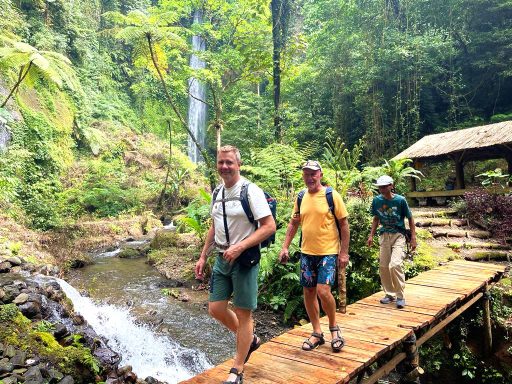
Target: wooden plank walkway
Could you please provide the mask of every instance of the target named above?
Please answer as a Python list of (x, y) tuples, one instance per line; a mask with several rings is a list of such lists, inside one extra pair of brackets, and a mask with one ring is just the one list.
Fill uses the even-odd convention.
[[(312, 330), (311, 324), (296, 328), (270, 340), (253, 353), (245, 368), (244, 383), (256, 383), (260, 384), (275, 383), (290, 384), (297, 383), (347, 383), (356, 377), (385, 354), (391, 351), (396, 352), (405, 340), (413, 335), (423, 334), (465, 304), (469, 302), (489, 284), (498, 281), (505, 271), (505, 265), (472, 262), (457, 260), (423, 273), (407, 281), (406, 288), (406, 307), (400, 311), (393, 305), (384, 305), (379, 303), (379, 299), (383, 297), (382, 291), (348, 306), (345, 314), (337, 314), (337, 319), (347, 343), (340, 353), (331, 352), (327, 316), (321, 319), (322, 329), (326, 336), (326, 344), (312, 351), (301, 350), (303, 340), (309, 336)], [(232, 359), (183, 382), (188, 384), (205, 383), (220, 383), (227, 377), (227, 373), (232, 365)]]

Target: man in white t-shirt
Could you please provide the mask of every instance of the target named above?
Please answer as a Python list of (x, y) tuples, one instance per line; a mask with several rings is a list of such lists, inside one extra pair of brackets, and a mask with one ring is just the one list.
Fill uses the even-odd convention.
[[(259, 187), (252, 183), (247, 186), (249, 205), (255, 220), (259, 224), (257, 228), (249, 220), (241, 204), (240, 195), (242, 185), (248, 182), (240, 174), (241, 159), (239, 150), (233, 146), (224, 146), (217, 151), (217, 171), (224, 182), (211, 206), (212, 224), (208, 232), (204, 246), (195, 267), (195, 277), (202, 280), (208, 252), (211, 246), (215, 246), (218, 252), (213, 269), (210, 283), (209, 310), (210, 315), (236, 334), (236, 352), (233, 366), (225, 383), (238, 383), (242, 382), (244, 365), (252, 351), (259, 347), (260, 340), (253, 332), (252, 311), (257, 307), (257, 283), (259, 264), (249, 267), (243, 267), (237, 261), (242, 252), (259, 244), (275, 232), (276, 228), (274, 220), (263, 192)], [(228, 307), (228, 301), (232, 296), (234, 311)]]

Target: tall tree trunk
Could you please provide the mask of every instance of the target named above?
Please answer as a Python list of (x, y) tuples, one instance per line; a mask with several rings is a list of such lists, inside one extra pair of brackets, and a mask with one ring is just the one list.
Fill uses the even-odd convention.
[(167, 189), (170, 172), (170, 170), (172, 166), (172, 135), (171, 122), (172, 121), (168, 120), (169, 140), (169, 153), (167, 169), (163, 187), (158, 200), (157, 204), (157, 208), (161, 208), (163, 204), (163, 202), (165, 195)]
[(154, 52), (151, 34), (147, 32), (146, 37), (148, 43), (148, 47), (150, 51), (150, 55), (154, 66), (157, 72), (166, 97), (174, 112), (183, 126), (202, 155), (206, 164), (208, 176), (211, 188), (213, 189), (216, 185), (216, 181), (210, 159), (206, 151), (198, 141), (194, 134), (190, 129), (186, 121), (177, 107), (169, 92), (164, 78), (160, 69)]
[(260, 88), (260, 84), (259, 81), (256, 85), (257, 91), (258, 100), (257, 107), (257, 131), (260, 132), (261, 126), (261, 116), (260, 105), (261, 99)]
[(25, 72), (23, 73), (23, 66), (20, 70), (20, 71), (17, 82), (15, 84), (7, 97), (0, 107), (1, 108), (2, 108), (6, 105), (8, 101), (12, 96), (18, 88), (21, 83), (30, 71), (32, 64), (32, 60), (28, 65)]
[(274, 112), (274, 131), (276, 140), (281, 141), (283, 133), (282, 130), (282, 121), (280, 108), (281, 104), (281, 55), (284, 48), (284, 40), (286, 32), (286, 26), (289, 12), (288, 11), (288, 0), (271, 0), (272, 26), (273, 50), (273, 90)]
[(223, 123), (222, 116), (223, 110), (222, 101), (218, 94), (221, 92), (217, 92), (214, 86), (212, 84), (210, 88), (212, 94), (215, 113), (215, 118), (214, 125), (216, 137), (217, 151), (221, 146), (221, 133), (223, 129)]

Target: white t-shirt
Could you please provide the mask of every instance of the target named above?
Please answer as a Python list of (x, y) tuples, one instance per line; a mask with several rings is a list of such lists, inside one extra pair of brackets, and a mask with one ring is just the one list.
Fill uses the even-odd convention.
[[(240, 199), (240, 193), (243, 182), (248, 183), (247, 179), (241, 178), (232, 188), (225, 188), (224, 197), (230, 244), (234, 244), (238, 243), (252, 234), (255, 230), (255, 224), (249, 221), (243, 209)], [(256, 221), (272, 214), (263, 192), (256, 184), (250, 183), (247, 190), (248, 194), (249, 205)], [(211, 215), (214, 221), (215, 233), (215, 243), (223, 246), (227, 246), (223, 218), (222, 195), (222, 191), (225, 187), (221, 187), (214, 202), (212, 202)]]

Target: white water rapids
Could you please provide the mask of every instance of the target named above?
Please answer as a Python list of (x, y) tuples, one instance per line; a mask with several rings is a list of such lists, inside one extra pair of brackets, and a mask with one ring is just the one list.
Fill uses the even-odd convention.
[(98, 334), (107, 338), (109, 347), (122, 355), (122, 360), (120, 366), (130, 364), (137, 375), (142, 378), (150, 376), (169, 383), (176, 383), (206, 369), (211, 366), (203, 352), (181, 346), (168, 336), (157, 334), (146, 326), (139, 323), (130, 313), (128, 309), (108, 304), (96, 304), (89, 298), (81, 296), (79, 292), (65, 281), (60, 279), (56, 279), (69, 299), (73, 302), (75, 311), (80, 313)]

